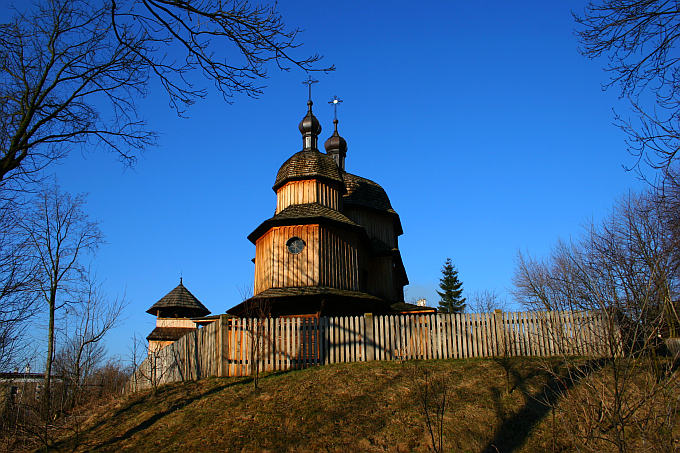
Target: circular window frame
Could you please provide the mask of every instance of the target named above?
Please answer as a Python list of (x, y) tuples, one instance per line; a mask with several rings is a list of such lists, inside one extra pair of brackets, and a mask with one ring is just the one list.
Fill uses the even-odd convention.
[[(296, 236), (292, 236), (294, 237), (289, 238), (286, 243), (286, 246), (290, 254), (297, 255), (299, 254), (303, 251), (306, 246), (306, 242), (301, 238)], [(300, 249), (297, 251), (294, 247), (295, 244), (300, 244), (302, 245)]]

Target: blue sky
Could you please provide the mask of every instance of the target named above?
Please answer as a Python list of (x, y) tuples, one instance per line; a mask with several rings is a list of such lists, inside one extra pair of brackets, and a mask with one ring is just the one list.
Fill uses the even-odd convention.
[[(644, 185), (622, 167), (635, 162), (626, 152), (623, 134), (612, 125), (612, 106), (626, 112), (614, 92), (603, 92), (600, 85), (607, 79), (600, 62), (589, 61), (578, 54), (571, 9), (583, 8), (583, 2), (404, 2), (281, 2), (281, 10), (287, 23), (302, 27), (300, 55), (317, 52), (325, 56), (322, 64), (336, 64), (336, 72), (315, 75), (314, 110), (324, 129), (319, 141), (323, 142), (332, 132), (332, 108), (326, 103), (334, 94), (345, 100), (339, 110), (340, 132), (348, 141), (347, 170), (378, 182), (385, 188), (404, 225), (399, 245), (411, 284), (407, 288), (407, 301), (425, 297), (434, 306), (441, 265), (450, 256), (458, 269), (467, 295), (488, 288), (508, 298), (518, 250), (541, 257), (558, 240), (577, 236), (586, 223), (605, 217), (617, 197)], [(146, 151), (133, 169), (124, 169), (111, 154), (93, 151), (76, 152), (53, 168), (61, 185), (69, 191), (89, 193), (88, 213), (100, 223), (107, 240), (93, 263), (111, 296), (124, 293), (129, 301), (124, 321), (109, 338), (109, 350), (124, 356), (133, 332), (146, 337), (156, 321), (144, 311), (177, 285), (181, 273), (186, 286), (215, 314), (240, 302), (243, 289), (252, 287), (254, 246), (245, 238), (261, 221), (273, 215), (276, 194), (271, 190), (278, 167), (302, 146), (297, 124), (306, 110), (305, 74), (299, 71), (279, 72), (272, 66), (264, 95), (259, 100), (237, 97), (230, 106), (214, 93), (189, 111), (190, 119), (178, 119), (161, 91), (155, 88), (140, 104), (145, 117), (160, 134), (159, 145)]]

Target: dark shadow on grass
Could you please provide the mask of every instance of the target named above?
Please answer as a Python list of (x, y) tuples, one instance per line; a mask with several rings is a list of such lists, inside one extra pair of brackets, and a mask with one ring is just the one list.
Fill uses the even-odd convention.
[(548, 415), (551, 409), (566, 391), (576, 385), (585, 377), (602, 368), (605, 364), (606, 360), (590, 360), (582, 369), (586, 371), (578, 377), (569, 376), (567, 372), (557, 375), (549, 375), (548, 381), (538, 392), (530, 393), (525, 384), (526, 380), (516, 370), (512, 370), (515, 386), (525, 395), (526, 403), (522, 408), (511, 416), (506, 418), (501, 407), (499, 411), (500, 398), (496, 403), (502, 421), (496, 430), (493, 439), (482, 449), (484, 453), (512, 452), (523, 445), (529, 436), (530, 431), (543, 419)]
[[(242, 384), (248, 384), (253, 382), (252, 377), (247, 377), (223, 385), (219, 385), (207, 391), (191, 397), (182, 399), (167, 409), (152, 416), (135, 426), (129, 429), (121, 435), (113, 437), (93, 447), (96, 450), (106, 447), (127, 439), (131, 437), (135, 434), (148, 428), (164, 417), (191, 404), (196, 401), (221, 391), (227, 388)], [(102, 425), (108, 420), (115, 419), (129, 411), (134, 407), (146, 401), (150, 394), (145, 397), (140, 397), (130, 405), (120, 409), (114, 414), (100, 421), (88, 429), (83, 434), (91, 432)], [(164, 389), (161, 387), (155, 397), (169, 396), (177, 392), (181, 391), (182, 386), (175, 386), (169, 389)], [(259, 378), (263, 380), (278, 376), (283, 375), (295, 370), (286, 370), (284, 371), (268, 372)], [(56, 445), (58, 447), (66, 447), (72, 439), (68, 439)]]
[[(92, 447), (92, 450), (97, 450), (123, 440), (127, 439), (137, 433), (150, 427), (159, 420), (175, 411), (183, 408), (198, 400), (216, 393), (230, 387), (241, 384), (245, 384), (252, 382), (252, 378), (248, 377), (222, 385), (219, 385), (209, 390), (191, 397), (180, 400), (167, 409), (152, 416), (135, 426), (129, 429), (121, 435), (113, 437), (99, 444)], [(103, 419), (82, 433), (80, 437), (84, 437), (88, 432), (89, 434), (109, 420), (113, 420), (145, 401), (150, 396), (140, 398), (130, 405)], [(78, 439), (68, 438), (56, 444), (55, 447), (60, 448), (71, 446), (74, 451), (78, 446)], [(163, 392), (161, 390), (155, 397), (162, 396)], [(174, 387), (168, 394), (181, 387)], [(76, 445), (70, 445), (75, 439)]]

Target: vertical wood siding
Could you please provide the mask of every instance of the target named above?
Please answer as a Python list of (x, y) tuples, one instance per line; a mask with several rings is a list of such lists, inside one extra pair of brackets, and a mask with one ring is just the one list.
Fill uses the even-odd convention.
[(131, 377), (126, 389), (134, 391), (165, 383), (200, 379), (211, 376), (249, 376), (256, 367), (261, 371), (279, 371), (333, 363), (375, 360), (406, 360), (486, 357), (571, 355), (600, 356), (617, 353), (617, 334), (610, 338), (603, 313), (596, 312), (528, 312), (506, 313), (495, 312), (476, 314), (435, 314), (328, 317), (305, 316), (267, 319), (220, 317), (216, 322), (188, 334), (161, 350), (149, 355)]
[(394, 228), (394, 220), (390, 215), (380, 212), (376, 212), (366, 209), (358, 209), (347, 207), (342, 211), (348, 217), (365, 228), (369, 237), (379, 239), (390, 247), (397, 248), (397, 237)]
[[(319, 225), (313, 225), (289, 226), (275, 227), (271, 229), (256, 241), (255, 274), (255, 294), (274, 287), (301, 286), (315, 286), (319, 284)], [(295, 254), (289, 253), (285, 243), (293, 236), (299, 237), (305, 241), (306, 245), (302, 252)]]
[(320, 277), (320, 285), (334, 288), (358, 291), (360, 290), (359, 283), (358, 246), (356, 238), (351, 237), (333, 228), (327, 227), (320, 227), (320, 262), (321, 266)]
[(324, 182), (316, 180), (302, 180), (300, 181), (292, 181), (287, 183), (278, 189), (277, 194), (277, 201), (276, 212), (277, 214), (290, 205), (297, 204), (318, 203), (335, 210), (340, 210), (340, 197), (338, 189)]

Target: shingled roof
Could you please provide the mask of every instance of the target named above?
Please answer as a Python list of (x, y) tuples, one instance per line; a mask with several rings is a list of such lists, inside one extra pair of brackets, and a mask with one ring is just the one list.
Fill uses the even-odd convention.
[(346, 192), (343, 196), (343, 205), (347, 207), (365, 207), (391, 215), (394, 220), (395, 231), (398, 236), (403, 233), (399, 216), (393, 208), (385, 191), (380, 185), (368, 179), (349, 173), (344, 173), (344, 180)]
[(316, 178), (334, 181), (342, 184), (343, 178), (337, 165), (333, 158), (316, 150), (302, 150), (289, 158), (279, 169), (273, 188), (275, 191), (284, 184), (289, 181)]
[(251, 316), (258, 312), (258, 308), (268, 311), (271, 316), (276, 316), (317, 313), (321, 312), (323, 316), (346, 315), (367, 312), (388, 312), (390, 302), (364, 292), (338, 289), (336, 288), (312, 286), (308, 287), (297, 287), (271, 288), (261, 292), (249, 299), (229, 309), (227, 313), (237, 316)]
[(316, 221), (319, 222), (330, 222), (338, 224), (342, 224), (354, 228), (361, 228), (359, 225), (340, 212), (317, 203), (309, 203), (305, 204), (297, 204), (289, 206), (270, 219), (266, 220), (255, 229), (247, 238), (254, 243), (260, 237), (270, 228), (274, 226), (298, 224), (302, 221), (306, 224)]
[(347, 193), (343, 196), (343, 202), (346, 204), (358, 205), (382, 211), (385, 211), (396, 214), (392, 207), (388, 197), (384, 189), (378, 184), (368, 179), (349, 173), (344, 173), (344, 181)]
[(151, 307), (146, 312), (155, 316), (159, 311), (163, 314), (175, 315), (179, 314), (190, 317), (197, 317), (209, 315), (210, 311), (185, 287), (180, 278), (180, 284), (158, 301)]
[(157, 327), (147, 336), (146, 340), (165, 341), (175, 341), (183, 336), (188, 333), (197, 330), (197, 328), (183, 327)]
[(339, 289), (330, 287), (324, 287), (310, 286), (308, 287), (294, 287), (270, 288), (257, 294), (254, 298), (272, 298), (289, 297), (293, 296), (298, 297), (324, 295), (356, 298), (360, 299), (377, 300), (381, 300), (380, 298), (363, 292)]

